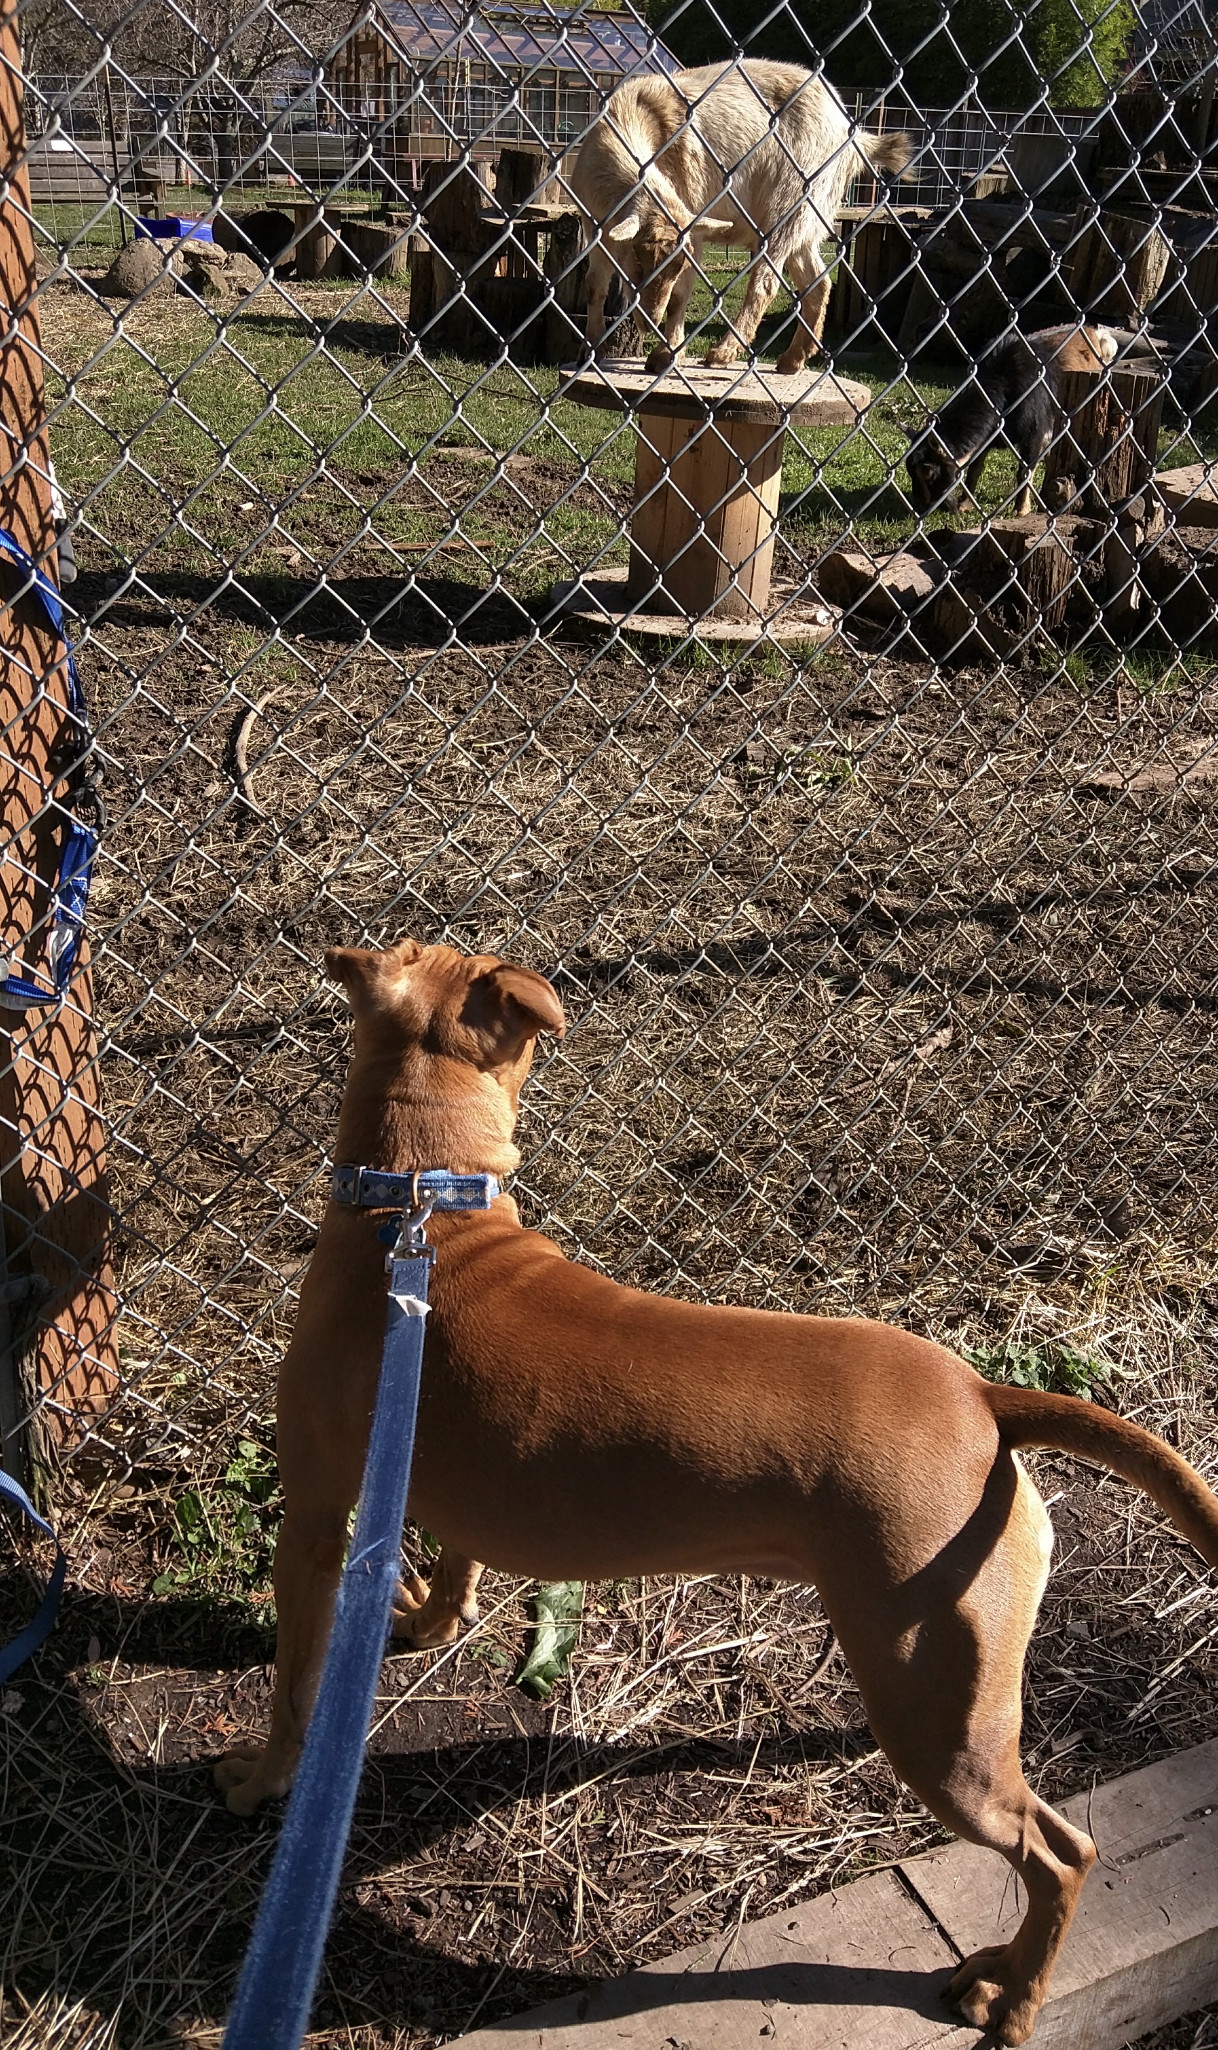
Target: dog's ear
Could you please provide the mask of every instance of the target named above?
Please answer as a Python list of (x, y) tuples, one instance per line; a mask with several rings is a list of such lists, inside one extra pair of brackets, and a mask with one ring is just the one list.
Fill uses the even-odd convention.
[(547, 1031), (559, 1038), (565, 1037), (566, 1021), (562, 1005), (551, 983), (539, 973), (514, 964), (502, 963), (491, 973), (490, 980), (505, 1003), (523, 1015), (529, 1032)]
[(371, 949), (331, 947), (324, 952), (324, 964), (328, 978), (343, 984), (354, 1007), (361, 1000), (368, 1000), (381, 985), (387, 972), (412, 965), (424, 951), (421, 943), (407, 938), (384, 952)]
[(545, 1030), (560, 1038), (565, 1035), (566, 1021), (561, 1002), (551, 984), (540, 974), (512, 963), (501, 963), (477, 979), (470, 992), (472, 1003), (466, 1020), (493, 1044), (495, 1053), (512, 1057), (525, 1042)]

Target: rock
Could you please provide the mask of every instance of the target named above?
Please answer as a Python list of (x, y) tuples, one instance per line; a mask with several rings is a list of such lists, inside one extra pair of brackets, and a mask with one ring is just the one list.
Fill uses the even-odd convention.
[(174, 280), (170, 267), (172, 252), (164, 254), (154, 241), (141, 237), (119, 251), (98, 288), (101, 295), (109, 297), (136, 298), (149, 290), (170, 287)]
[(192, 261), (184, 274), (183, 289), (199, 298), (209, 301), (231, 303), (235, 296), (233, 288), (229, 281), (226, 266), (202, 265)]
[(231, 289), (238, 295), (243, 297), (261, 289), (266, 281), (264, 272), (256, 262), (242, 252), (234, 252), (228, 255), (224, 275)]
[(173, 247), (190, 264), (205, 268), (226, 269), (229, 260), (228, 252), (213, 241), (204, 241), (195, 235), (175, 242)]

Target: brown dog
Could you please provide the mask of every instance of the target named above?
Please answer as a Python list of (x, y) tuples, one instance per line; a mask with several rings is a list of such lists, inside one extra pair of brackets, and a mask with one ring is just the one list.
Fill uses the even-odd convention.
[[(550, 1241), (521, 1227), (515, 1202), (503, 1195), (487, 1213), (436, 1215), (429, 1228), (437, 1254), (409, 1512), (444, 1540), (430, 1591), (417, 1579), (401, 1592), (394, 1633), (420, 1648), (448, 1643), (473, 1618), (481, 1562), (540, 1579), (633, 1577), (661, 1572), (758, 1574), (815, 1583), (862, 1694), (871, 1728), (898, 1774), (953, 1831), (1004, 1854), (1027, 1886), (1027, 1914), (1013, 1940), (970, 1957), (949, 1990), (966, 2019), (1012, 2045), (1028, 2038), (1095, 1849), (1026, 1786), (1018, 1755), (1023, 1655), (1047, 1576), (1052, 1529), (1015, 1448), (1052, 1446), (1112, 1469), (1149, 1494), (1212, 1565), (1218, 1565), (1218, 1501), (1184, 1459), (1148, 1433), (1085, 1401), (988, 1384), (941, 1347), (882, 1324), (710, 1307), (642, 1295), (568, 1261)], [(397, 1171), (431, 1167), (504, 1175), (519, 1163), (512, 1132), (537, 1033), (566, 1028), (551, 984), (525, 968), (406, 941), (384, 953), (333, 949), (325, 959), (355, 1008), (355, 1049), (337, 1133), (339, 1161)], [(279, 1388), (278, 1447), (286, 1510), (274, 1566), (280, 1642), (270, 1742), (219, 1760), (216, 1776), (239, 1814), (290, 1786), (317, 1684), (373, 1409), (385, 1318), (385, 1254), (376, 1213), (329, 1205), (306, 1281)]]

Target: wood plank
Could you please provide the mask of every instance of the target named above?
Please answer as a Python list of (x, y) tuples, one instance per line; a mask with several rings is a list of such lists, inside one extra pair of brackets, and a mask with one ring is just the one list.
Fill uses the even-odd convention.
[(689, 419), (739, 420), (755, 424), (854, 424), (870, 403), (871, 388), (814, 366), (793, 375), (781, 374), (764, 365), (744, 363), (714, 369), (694, 360), (682, 361), (661, 376), (651, 373), (636, 361), (610, 357), (588, 370), (576, 371), (558, 394), (586, 406), (617, 410), (669, 414)]
[(904, 2050), (949, 2041), (965, 2050), (982, 2041), (978, 2031), (956, 2025), (940, 1994), (954, 1965), (953, 1955), (928, 1916), (890, 1873), (881, 1873), (673, 1957), (461, 2039), (468, 2050), (502, 2050), (525, 2035), (533, 2050), (662, 2050), (673, 2042), (711, 2050), (759, 2050), (759, 2038), (772, 2038), (778, 2050), (794, 2041), (873, 2050)]
[[(1008, 1867), (992, 1853), (955, 1843), (902, 1864), (898, 1875), (881, 1872), (616, 1980), (592, 1987), (461, 2039), (466, 2050), (513, 2050), (524, 2040), (531, 2050), (663, 2050), (674, 2043), (700, 2050), (758, 2050), (759, 2039), (773, 2038), (778, 2050), (918, 2050), (948, 2043), (969, 2050), (986, 2040), (956, 2019), (941, 1997), (958, 1955), (1010, 1935), (1021, 1913)], [(1102, 1860), (1091, 1876), (1033, 2040), (1037, 2050), (1109, 2050), (1218, 1997), (1218, 1745), (1217, 1740), (1062, 1804), (1067, 1815), (1096, 1834)]]
[[(1091, 1830), (1102, 1859), (1089, 1878), (1036, 2032), (1037, 2050), (1100, 2050), (1137, 2038), (1218, 1994), (1218, 1744), (1216, 1740), (1061, 1804), (1064, 1814), (1080, 1828)], [(955, 1844), (902, 1865), (902, 1874), (962, 1955), (1010, 1937), (1023, 1914), (1023, 1896), (1002, 1860), (974, 1846)]]

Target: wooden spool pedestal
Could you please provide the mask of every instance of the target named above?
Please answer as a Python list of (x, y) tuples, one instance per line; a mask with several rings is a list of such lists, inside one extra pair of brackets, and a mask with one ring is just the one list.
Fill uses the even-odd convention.
[(853, 424), (871, 399), (868, 388), (816, 368), (789, 377), (739, 364), (716, 370), (689, 363), (657, 378), (636, 362), (613, 360), (573, 377), (562, 394), (578, 403), (632, 412), (638, 426), (629, 570), (555, 587), (554, 600), (569, 617), (644, 633), (685, 634), (694, 626), (708, 638), (753, 641), (764, 634), (794, 642), (826, 638), (834, 620), (823, 603), (794, 601), (772, 587), (772, 567), (786, 429), (792, 424)]

